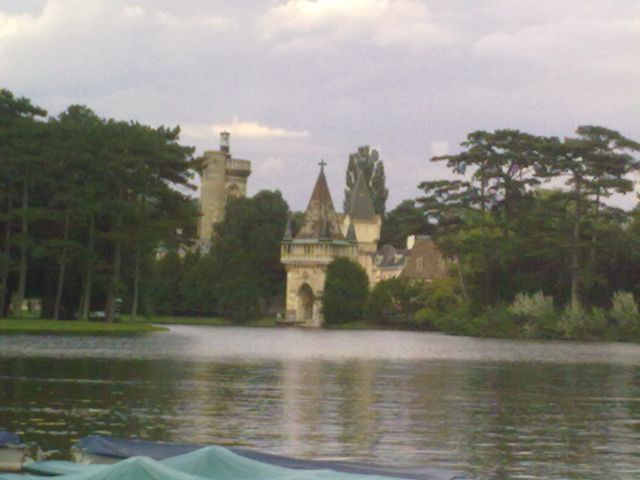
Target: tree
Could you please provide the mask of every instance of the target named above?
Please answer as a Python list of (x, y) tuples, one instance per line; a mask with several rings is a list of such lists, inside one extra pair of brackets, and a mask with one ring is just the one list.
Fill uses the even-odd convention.
[(358, 172), (361, 171), (365, 179), (372, 196), (373, 203), (376, 214), (384, 216), (386, 208), (386, 201), (389, 193), (386, 187), (386, 180), (383, 161), (379, 159), (378, 151), (367, 146), (363, 146), (358, 148), (357, 152), (350, 154), (346, 174), (346, 186), (344, 196), (343, 208), (346, 213), (350, 206), (352, 189), (354, 188), (357, 180)]
[(285, 278), (285, 272), (280, 260), (280, 244), (289, 214), (289, 207), (279, 191), (261, 191), (251, 198), (241, 198), (231, 199), (227, 202), (224, 220), (215, 226), (216, 235), (213, 240), (211, 251), (218, 276), (216, 295), (219, 301), (219, 312), (236, 320), (245, 320), (255, 317), (259, 311), (268, 305), (275, 294), (283, 290)]
[[(46, 111), (32, 104), (28, 98), (16, 97), (8, 90), (0, 89), (0, 186), (3, 193), (6, 209), (3, 216), (5, 225), (0, 282), (0, 316), (6, 315), (6, 300), (8, 293), (9, 272), (12, 260), (10, 249), (15, 238), (19, 244), (19, 267), (17, 291), (15, 297), (14, 308), (21, 308), (24, 299), (27, 279), (30, 238), (28, 228), (34, 212), (30, 205), (30, 188), (34, 187), (34, 177), (38, 177), (42, 166), (43, 138), (44, 128), (36, 119), (46, 115)], [(20, 234), (13, 234), (12, 228), (14, 220), (20, 220)]]
[(327, 324), (333, 324), (344, 323), (363, 319), (364, 308), (368, 293), (368, 277), (364, 269), (357, 263), (345, 257), (338, 257), (328, 264), (322, 300), (324, 317)]
[(415, 200), (408, 199), (402, 202), (395, 208), (386, 215), (382, 224), (380, 242), (381, 245), (392, 245), (397, 248), (405, 248), (407, 237), (411, 235), (433, 234), (434, 228), (432, 224), (428, 223), (423, 209), (417, 206)]
[(581, 285), (585, 273), (583, 256), (588, 245), (594, 241), (595, 235), (588, 241), (583, 237), (585, 227), (597, 221), (603, 206), (602, 198), (607, 198), (613, 193), (626, 193), (632, 190), (634, 184), (625, 176), (637, 169), (638, 164), (630, 153), (640, 151), (640, 144), (624, 137), (619, 133), (602, 127), (590, 126), (580, 126), (576, 132), (579, 137), (562, 140), (555, 138), (546, 139), (545, 157), (536, 166), (536, 173), (543, 178), (567, 177), (566, 185), (570, 187), (573, 213), (571, 220), (573, 228), (571, 243), (571, 309), (575, 312), (581, 308)]

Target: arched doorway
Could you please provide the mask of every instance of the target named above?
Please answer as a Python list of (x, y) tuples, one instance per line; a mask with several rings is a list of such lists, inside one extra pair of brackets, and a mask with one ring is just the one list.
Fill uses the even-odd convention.
[(310, 321), (313, 317), (313, 308), (315, 297), (311, 288), (308, 284), (304, 283), (298, 290), (297, 315), (297, 321)]

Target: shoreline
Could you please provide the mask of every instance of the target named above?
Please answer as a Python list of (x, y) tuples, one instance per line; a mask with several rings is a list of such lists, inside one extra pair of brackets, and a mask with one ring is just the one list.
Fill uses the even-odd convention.
[(16, 334), (25, 335), (84, 335), (93, 336), (126, 335), (140, 335), (155, 332), (164, 332), (169, 330), (168, 328), (147, 323), (129, 322), (108, 323), (95, 321), (59, 320), (6, 318), (0, 319), (0, 335), (11, 335)]

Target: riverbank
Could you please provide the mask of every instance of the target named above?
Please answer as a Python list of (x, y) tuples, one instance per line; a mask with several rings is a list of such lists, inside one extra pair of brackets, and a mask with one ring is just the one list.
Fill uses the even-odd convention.
[(251, 327), (275, 327), (277, 324), (277, 319), (267, 317), (250, 320), (243, 322), (239, 322), (219, 317), (192, 317), (170, 316), (152, 316), (148, 318), (144, 317), (137, 317), (133, 322), (140, 323), (148, 322), (146, 323), (165, 325), (189, 325), (212, 326), (216, 326), (220, 327), (224, 326)]
[(136, 335), (154, 332), (159, 332), (168, 331), (168, 328), (155, 325), (151, 323), (137, 322), (110, 323), (95, 321), (58, 321), (42, 319), (0, 319), (0, 335), (5, 334), (39, 334), (54, 335), (58, 334), (70, 335), (93, 335), (97, 336), (106, 335)]

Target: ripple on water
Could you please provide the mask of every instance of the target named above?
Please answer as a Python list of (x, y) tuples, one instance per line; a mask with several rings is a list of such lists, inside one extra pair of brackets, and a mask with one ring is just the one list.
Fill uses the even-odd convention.
[(314, 458), (335, 458), (403, 465), (425, 465), (466, 470), (483, 478), (628, 478), (640, 470), (640, 347), (632, 345), (483, 340), (424, 333), (396, 332), (319, 332), (292, 330), (190, 327), (177, 326), (169, 333), (134, 338), (18, 336), (0, 337), (0, 425), (15, 430), (61, 458), (68, 456), (71, 442), (94, 431), (118, 436), (247, 446), (277, 453)]

